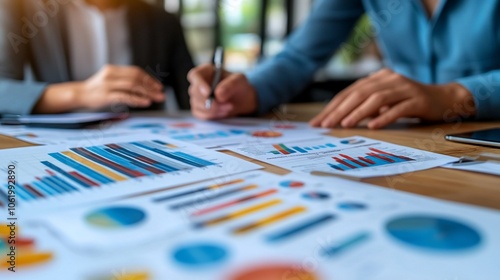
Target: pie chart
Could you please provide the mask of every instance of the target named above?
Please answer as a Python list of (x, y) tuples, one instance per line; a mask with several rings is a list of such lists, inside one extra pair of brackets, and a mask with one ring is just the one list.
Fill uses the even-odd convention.
[(301, 188), (305, 185), (304, 183), (299, 181), (287, 180), (288, 181), (284, 181), (280, 182), (280, 186), (282, 187), (289, 188)]
[(95, 227), (102, 228), (122, 228), (134, 226), (144, 221), (146, 217), (145, 212), (137, 208), (131, 207), (109, 207), (107, 208), (103, 208), (92, 212), (85, 216), (85, 220), (91, 225)]
[(476, 247), (481, 243), (481, 236), (478, 231), (472, 227), (461, 222), (445, 218), (429, 216), (404, 216), (393, 219), (386, 224), (386, 229), (390, 236), (403, 243), (411, 246), (438, 251), (455, 251), (469, 249)]
[(310, 192), (304, 193), (302, 196), (307, 199), (310, 200), (326, 200), (330, 198), (330, 195), (327, 193), (312, 191)]
[(181, 264), (191, 266), (196, 266), (196, 267), (209, 265), (218, 263), (226, 259), (228, 255), (228, 253), (226, 249), (220, 245), (208, 243), (195, 243), (192, 244), (181, 246), (174, 251), (173, 256), (174, 260)]

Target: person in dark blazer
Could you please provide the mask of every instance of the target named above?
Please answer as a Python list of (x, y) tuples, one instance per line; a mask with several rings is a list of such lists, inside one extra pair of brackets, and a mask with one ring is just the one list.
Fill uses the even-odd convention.
[(171, 87), (175, 93), (179, 108), (189, 109), (188, 85), (186, 75), (193, 65), (178, 18), (162, 9), (139, 0), (1, 0), (0, 5), (0, 114), (60, 113), (78, 110), (98, 110), (112, 107), (117, 104), (123, 104), (133, 108), (161, 108), (164, 103), (166, 87)]

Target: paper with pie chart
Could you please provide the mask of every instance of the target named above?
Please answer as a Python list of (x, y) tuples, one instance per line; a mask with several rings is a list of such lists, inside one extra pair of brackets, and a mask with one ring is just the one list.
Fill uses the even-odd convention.
[(216, 148), (244, 143), (251, 145), (261, 143), (270, 143), (279, 139), (289, 139), (294, 140), (315, 138), (329, 131), (328, 129), (314, 128), (303, 122), (294, 122), (245, 118), (238, 118), (216, 121), (203, 121), (193, 118), (159, 118), (135, 117), (115, 124), (110, 130), (145, 131), (151, 133), (168, 136), (174, 139), (199, 145), (208, 148)]
[(241, 145), (237, 147), (229, 147), (228, 149), (246, 156), (293, 171), (304, 173), (318, 172), (343, 175), (362, 178), (393, 175), (422, 170), (440, 166), (456, 160), (457, 158), (425, 151), (358, 136), (342, 139), (324, 137), (316, 139), (301, 141), (277, 142), (272, 144), (250, 145)]
[[(160, 192), (107, 204), (89, 206), (62, 213), (48, 215), (43, 221), (65, 242), (76, 248), (90, 250), (133, 250), (133, 259), (144, 259), (155, 275), (176, 279), (261, 279), (269, 273), (298, 273), (305, 279), (448, 279), (458, 274), (465, 279), (473, 279), (481, 271), (481, 279), (494, 280), (498, 269), (494, 262), (500, 257), (500, 235), (500, 213), (495, 211), (446, 202), (332, 177), (319, 180), (294, 173), (284, 176), (279, 176), (260, 171), (255, 171)], [(413, 273), (411, 277), (403, 277), (410, 269)], [(109, 264), (108, 270), (112, 270), (116, 263)], [(394, 256), (398, 256), (398, 262), (394, 262)]]
[[(55, 145), (19, 148), (0, 151), (0, 170), (5, 170), (10, 165), (15, 165), (19, 176), (16, 185), (16, 197), (20, 211), (27, 217), (53, 210), (122, 197), (189, 183), (215, 178), (262, 168), (257, 165), (243, 160), (159, 135), (140, 134), (132, 136), (109, 138), (94, 141), (92, 146)], [(6, 183), (0, 183), (0, 199), (6, 198), (8, 189)]]

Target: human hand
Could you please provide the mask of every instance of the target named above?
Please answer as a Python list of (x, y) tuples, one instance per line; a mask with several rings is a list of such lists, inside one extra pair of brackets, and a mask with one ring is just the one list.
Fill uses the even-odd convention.
[(367, 123), (370, 129), (376, 129), (384, 127), (402, 117), (415, 117), (430, 121), (442, 121), (452, 116), (448, 114), (451, 110), (453, 114), (458, 114), (454, 108), (458, 105), (464, 106), (470, 116), (476, 113), (471, 93), (464, 87), (456, 83), (441, 85), (427, 85), (414, 81), (388, 69), (383, 69), (365, 78), (360, 80), (341, 92), (314, 118), (310, 122), (311, 126), (329, 128), (339, 125), (346, 128), (354, 127), (367, 118), (375, 117)]
[(163, 91), (163, 85), (139, 67), (131, 66), (119, 66), (107, 65), (94, 75), (85, 81), (80, 83), (76, 91), (75, 101), (81, 108), (90, 109), (97, 109), (109, 106), (115, 104), (124, 104), (131, 107), (148, 107), (154, 102), (162, 102), (165, 98)]
[(189, 90), (191, 109), (194, 116), (201, 119), (219, 119), (238, 115), (254, 113), (257, 109), (257, 95), (256, 91), (243, 74), (236, 74), (225, 71), (222, 74), (221, 80), (215, 90), (215, 99), (210, 109), (205, 109), (205, 101), (209, 98), (211, 91), (210, 82), (211, 84), (215, 71), (214, 66), (210, 64), (205, 64), (192, 69), (188, 74), (188, 79), (191, 84)]

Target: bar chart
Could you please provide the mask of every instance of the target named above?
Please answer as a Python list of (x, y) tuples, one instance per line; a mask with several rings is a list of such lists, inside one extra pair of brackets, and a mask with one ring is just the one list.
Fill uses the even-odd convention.
[(298, 153), (303, 153), (303, 154), (312, 152), (324, 149), (330, 149), (336, 147), (336, 145), (329, 143), (311, 146), (293, 146), (289, 147), (286, 145), (281, 143), (279, 144), (274, 144), (272, 145), (274, 149), (274, 150), (269, 151), (270, 154), (280, 155), (286, 155)]
[[(245, 171), (257, 168), (257, 166), (225, 155), (203, 149), (196, 146), (156, 135), (150, 135), (151, 140), (146, 137), (120, 137), (123, 141), (115, 141), (111, 139), (104, 143), (91, 146), (57, 148), (60, 146), (35, 147), (29, 148), (32, 152), (21, 157), (9, 155), (9, 151), (4, 152), (4, 159), (16, 160), (20, 172), (30, 176), (23, 176), (23, 180), (17, 182), (16, 193), (18, 199), (23, 205), (34, 204), (50, 204), (49, 201), (61, 203), (61, 198), (67, 204), (75, 203), (145, 191), (162, 187), (167, 187), (199, 180), (206, 179), (207, 175), (215, 177), (222, 175), (228, 175), (228, 169), (223, 166), (229, 162), (238, 169)], [(0, 190), (5, 194), (8, 189), (5, 184)]]
[(336, 164), (328, 163), (329, 166), (334, 169), (339, 171), (343, 171), (361, 168), (380, 166), (385, 165), (399, 163), (403, 162), (414, 161), (414, 159), (405, 156), (397, 155), (374, 148), (369, 148), (370, 152), (366, 153), (365, 156), (352, 156), (345, 154), (340, 154), (331, 158), (336, 162)]

